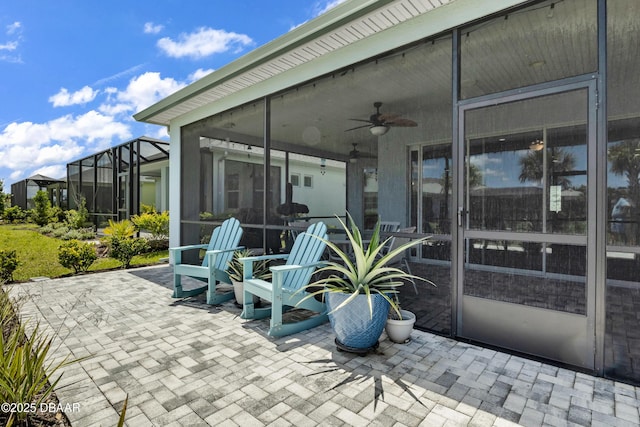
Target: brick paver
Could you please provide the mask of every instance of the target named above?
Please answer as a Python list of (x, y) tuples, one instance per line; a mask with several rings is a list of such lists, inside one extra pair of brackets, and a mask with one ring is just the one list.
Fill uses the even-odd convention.
[(79, 410), (67, 413), (74, 426), (115, 426), (125, 399), (129, 395), (127, 418), (130, 426), (199, 425), (265, 425), (491, 426), (593, 425), (620, 426), (639, 425), (638, 388), (414, 330), (409, 344), (393, 344), (383, 335), (377, 353), (362, 357), (336, 351), (329, 325), (275, 340), (267, 336), (268, 321), (246, 321), (239, 318), (240, 310), (232, 303), (208, 307), (200, 297), (176, 301), (170, 297), (171, 270), (167, 265), (149, 268), (84, 275), (12, 286), (12, 296), (21, 298), (23, 318), (37, 320), (48, 333), (55, 336), (52, 357), (58, 359), (68, 355), (84, 359), (63, 369), (64, 374), (56, 390), (62, 404), (79, 404)]

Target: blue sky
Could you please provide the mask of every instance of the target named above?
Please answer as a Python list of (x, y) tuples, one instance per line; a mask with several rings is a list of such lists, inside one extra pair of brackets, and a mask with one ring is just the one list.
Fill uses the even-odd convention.
[(10, 191), (10, 184), (38, 173), (56, 178), (65, 177), (68, 162), (143, 135), (169, 140), (165, 128), (134, 122), (132, 115), (203, 76), (221, 67), (326, 11), (345, 0), (233, 0), (186, 1), (182, 0), (112, 0), (106, 1), (70, 0), (5, 0), (0, 8), (0, 178), (4, 182), (4, 192)]

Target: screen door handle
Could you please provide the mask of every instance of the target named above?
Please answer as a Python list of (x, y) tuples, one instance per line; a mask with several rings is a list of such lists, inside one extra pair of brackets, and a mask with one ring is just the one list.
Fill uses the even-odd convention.
[(463, 207), (459, 207), (457, 211), (458, 228), (463, 226), (463, 215), (467, 214)]

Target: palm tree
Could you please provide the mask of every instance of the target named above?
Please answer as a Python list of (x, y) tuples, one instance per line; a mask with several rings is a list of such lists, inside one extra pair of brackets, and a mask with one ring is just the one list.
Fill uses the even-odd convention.
[(631, 219), (637, 224), (635, 225), (636, 242), (640, 241), (640, 228), (638, 225), (640, 222), (638, 207), (640, 207), (640, 138), (634, 138), (625, 140), (615, 144), (611, 144), (608, 150), (608, 157), (610, 169), (615, 175), (623, 176), (627, 179), (628, 187), (628, 197), (635, 212)]
[(476, 164), (470, 163), (466, 172), (465, 175), (467, 189), (469, 189), (483, 185), (484, 178), (482, 172)]
[[(556, 147), (552, 147), (547, 150), (548, 163), (546, 173), (548, 182), (552, 185), (559, 185), (564, 189), (568, 189), (571, 185), (571, 179), (563, 174), (563, 172), (569, 172), (574, 170), (576, 161), (574, 155), (561, 148)], [(524, 156), (519, 159), (521, 170), (519, 177), (520, 182), (532, 181), (535, 182), (542, 182), (544, 174), (544, 161), (543, 163), (544, 149), (537, 151), (530, 151)]]
[(640, 200), (640, 139), (636, 138), (623, 141), (616, 144), (612, 144), (608, 151), (608, 159), (610, 163), (610, 169), (615, 175), (627, 177), (629, 196), (637, 207)]

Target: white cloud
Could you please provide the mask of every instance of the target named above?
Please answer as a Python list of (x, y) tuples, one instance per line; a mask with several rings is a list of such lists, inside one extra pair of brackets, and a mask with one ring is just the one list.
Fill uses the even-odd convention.
[(4, 44), (0, 44), (0, 50), (13, 51), (17, 49), (18, 45), (18, 43), (16, 42), (8, 42)]
[[(345, 2), (347, 0), (325, 0), (316, 2), (313, 6), (312, 18), (315, 18), (323, 14), (332, 9), (340, 4)], [(308, 19), (298, 24), (291, 26), (290, 31), (294, 30), (296, 28), (308, 22)]]
[(110, 104), (106, 103), (99, 106), (99, 111), (104, 114), (110, 116), (116, 116), (122, 114), (126, 114), (131, 112), (133, 108), (132, 106), (124, 103), (118, 103)]
[(28, 176), (21, 170), (16, 170), (9, 175), (10, 180), (15, 181), (19, 181), (24, 175), (24, 177)]
[(188, 34), (184, 33), (180, 34), (177, 41), (167, 37), (161, 39), (157, 42), (157, 46), (167, 55), (171, 57), (179, 58), (183, 57), (200, 58), (206, 57), (217, 53), (221, 53), (232, 50), (236, 53), (240, 52), (244, 47), (252, 45), (253, 41), (249, 36), (210, 28), (202, 27), (192, 33)]
[(11, 39), (3, 42), (0, 41), (0, 61), (15, 63), (22, 63), (21, 55), (14, 54), (18, 49), (22, 31), (20, 22), (16, 21), (6, 27), (6, 34)]
[(327, 12), (329, 10), (339, 5), (340, 4), (345, 2), (347, 0), (328, 0), (330, 1), (325, 1), (316, 3), (314, 6), (314, 17), (316, 17)]
[(53, 105), (55, 107), (76, 105), (81, 104), (85, 104), (91, 101), (93, 101), (98, 93), (98, 91), (95, 91), (88, 86), (84, 86), (83, 88), (73, 93), (69, 93), (69, 92), (66, 88), (62, 88), (58, 93), (50, 97), (49, 100)]
[(147, 34), (157, 34), (163, 30), (164, 26), (159, 24), (155, 24), (151, 22), (148, 22), (144, 24), (144, 33)]
[(12, 180), (23, 177), (27, 170), (44, 168), (62, 164), (105, 148), (111, 145), (113, 141), (119, 143), (132, 137), (129, 127), (123, 123), (116, 122), (113, 117), (105, 116), (93, 110), (78, 116), (66, 115), (45, 123), (38, 123), (26, 122), (9, 124), (0, 134), (0, 156), (3, 160), (3, 167), (14, 171), (11, 175)]
[(498, 157), (493, 157), (489, 154), (485, 154), (475, 155), (471, 157), (471, 163), (481, 169), (485, 168), (490, 164), (502, 164), (502, 158)]
[(69, 115), (56, 119), (48, 123), (48, 128), (51, 130), (52, 140), (70, 141), (71, 140), (86, 142), (92, 144), (99, 144), (105, 142), (110, 142), (114, 137), (121, 141), (131, 137), (130, 129), (126, 124), (118, 122), (112, 117), (103, 115), (93, 110), (76, 117)]
[(166, 140), (169, 136), (169, 134), (167, 130), (167, 127), (163, 126), (155, 125), (149, 125), (148, 128), (150, 132), (144, 133), (147, 134), (153, 138)]
[(7, 29), (6, 34), (9, 35), (11, 35), (20, 32), (22, 26), (21, 22), (17, 21), (11, 24), (6, 27)]
[[(1, 171), (12, 180), (17, 181), (38, 172), (53, 177), (64, 176), (64, 165), (71, 161), (97, 152), (128, 140), (132, 138), (132, 130), (136, 125), (131, 117), (134, 112), (141, 110), (173, 93), (186, 85), (188, 81), (181, 82), (171, 78), (162, 78), (158, 72), (147, 72), (132, 78), (124, 89), (108, 87), (96, 92), (88, 86), (74, 93), (63, 88), (49, 100), (56, 106), (77, 104), (99, 99), (101, 103), (100, 107), (83, 113), (63, 115), (43, 123), (25, 122), (13, 122), (0, 129), (0, 158), (2, 162)], [(148, 135), (166, 139), (167, 135), (165, 126), (149, 126), (143, 130)], [(190, 78), (202, 74), (207, 74), (208, 70), (197, 70)]]
[(181, 83), (172, 78), (161, 78), (159, 72), (147, 72), (132, 79), (124, 91), (119, 91), (116, 95), (117, 103), (112, 105), (103, 105), (104, 108), (116, 109), (118, 112), (125, 111), (135, 112), (140, 111), (155, 103), (185, 86), (185, 83)]
[(34, 175), (39, 174), (50, 177), (60, 179), (66, 179), (66, 164), (54, 164), (56, 165), (51, 165), (40, 168), (35, 170), (28, 175)]
[(189, 75), (188, 77), (188, 81), (190, 82), (194, 82), (209, 74), (214, 71), (216, 71), (213, 69), (199, 69)]

